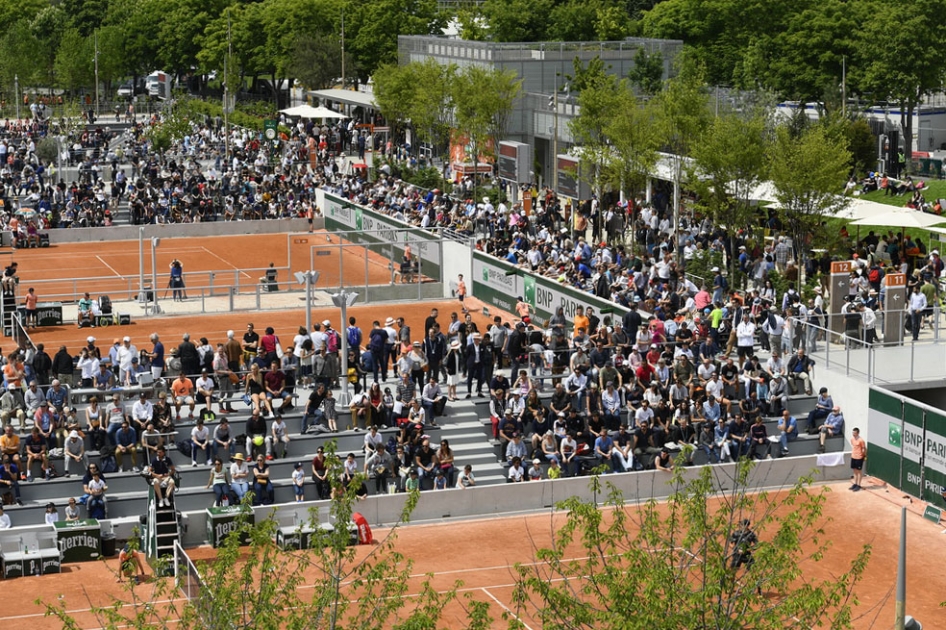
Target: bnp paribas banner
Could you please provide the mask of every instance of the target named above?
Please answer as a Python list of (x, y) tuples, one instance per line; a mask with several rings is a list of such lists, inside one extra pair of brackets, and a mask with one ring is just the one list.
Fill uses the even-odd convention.
[(869, 395), (868, 428), (868, 473), (885, 481), (914, 497), (918, 497), (942, 507), (946, 506), (942, 495), (946, 482), (946, 416), (940, 411), (907, 398), (871, 387)]
[(473, 252), (473, 295), (487, 303), (513, 313), (519, 296), (532, 307), (533, 318), (541, 327), (560, 307), (568, 323), (572, 321), (577, 307), (593, 307), (601, 320), (609, 315), (614, 318), (622, 318), (627, 309), (588, 293), (564, 285), (551, 278), (540, 276), (481, 252)]
[(868, 427), (868, 454), (867, 471), (870, 475), (878, 478), (895, 487), (901, 487), (901, 466), (903, 446), (903, 407), (901, 399), (879, 389), (871, 388), (869, 392)]
[(518, 296), (522, 295), (522, 281), (516, 268), (512, 265), (478, 252), (474, 252), (473, 262), (472, 295), (478, 299), (490, 305), (514, 314)]
[(924, 488), (925, 494), (921, 497), (941, 507), (946, 507), (946, 501), (942, 496), (946, 483), (946, 416), (941, 412), (927, 411), (924, 438)]
[(389, 258), (393, 264), (398, 265), (402, 259), (406, 244), (410, 244), (413, 252), (423, 260), (422, 274), (431, 278), (440, 279), (441, 259), (441, 250), (439, 238), (430, 233), (388, 216), (379, 213), (332, 194), (325, 193), (323, 211), (326, 229), (331, 232), (347, 232), (343, 236), (346, 240), (367, 246), (370, 250)]

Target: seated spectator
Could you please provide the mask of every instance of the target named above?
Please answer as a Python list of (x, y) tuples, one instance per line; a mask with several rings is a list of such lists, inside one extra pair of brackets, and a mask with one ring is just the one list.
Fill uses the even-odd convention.
[(152, 464), (151, 469), (152, 484), (155, 491), (155, 496), (158, 506), (171, 507), (170, 501), (176, 488), (173, 476), (175, 469), (174, 464), (167, 458), (166, 447), (162, 445), (158, 447), (158, 455)]
[(38, 427), (34, 427), (30, 435), (26, 438), (24, 447), (27, 459), (25, 466), (26, 472), (26, 479), (29, 483), (33, 481), (32, 470), (33, 463), (40, 462), (42, 472), (45, 479), (51, 479), (52, 473), (48, 458), (47, 440), (41, 435)]
[(780, 433), (780, 452), (781, 456), (785, 456), (789, 455), (788, 443), (796, 440), (798, 436), (797, 421), (786, 409), (782, 411), (782, 416), (778, 426)]
[(824, 423), (819, 429), (819, 446), (818, 453), (825, 453), (825, 442), (827, 438), (839, 435), (843, 435), (844, 427), (844, 419), (839, 406), (835, 405), (826, 418)]
[(88, 458), (85, 452), (84, 442), (80, 437), (78, 431), (71, 431), (63, 447), (64, 455), (64, 473), (66, 477), (71, 477), (70, 469), (70, 465), (79, 465), (83, 468), (87, 468), (88, 464)]
[(822, 387), (819, 391), (819, 395), (816, 401), (814, 409), (808, 414), (806, 430), (809, 434), (817, 433), (818, 429), (817, 421), (821, 419), (826, 418), (834, 407), (833, 399), (828, 393), (827, 387)]
[(806, 354), (804, 348), (799, 348), (795, 356), (790, 359), (787, 366), (787, 370), (788, 384), (792, 394), (798, 394), (798, 381), (803, 383), (806, 395), (812, 395), (811, 373), (814, 363)]
[(765, 425), (762, 418), (758, 417), (749, 429), (749, 433), (750, 445), (748, 455), (750, 459), (758, 459), (771, 458), (771, 446)]
[(139, 470), (137, 463), (138, 433), (130, 426), (128, 421), (124, 420), (120, 426), (120, 430), (115, 433), (115, 455), (117, 464), (120, 471), (124, 472), (123, 455), (127, 454), (130, 456), (132, 467), (132, 472), (137, 474)]

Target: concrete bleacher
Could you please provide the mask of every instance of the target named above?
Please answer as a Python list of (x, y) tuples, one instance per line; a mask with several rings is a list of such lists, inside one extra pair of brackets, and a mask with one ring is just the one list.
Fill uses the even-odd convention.
[[(507, 473), (501, 448), (492, 438), (486, 398), (475, 398), (451, 403), (447, 408), (447, 416), (438, 419), (439, 427), (428, 427), (432, 448), (437, 449), (441, 439), (447, 439), (454, 453), (457, 470), (471, 464), (479, 486), (505, 484)], [(284, 416), (290, 438), (287, 458), (270, 461), (276, 503), (294, 502), (290, 478), (294, 462), (303, 461), (308, 480), (311, 460), (318, 448), (331, 440), (336, 440), (336, 452), (341, 458), (351, 452), (363, 463), (364, 431), (301, 434), (302, 414), (309, 390), (300, 390), (296, 406)], [(210, 469), (207, 465), (191, 466), (191, 458), (180, 453), (170, 443), (189, 439), (193, 422), (186, 419), (185, 406), (185, 421), (174, 423), (179, 434), (168, 440), (169, 456), (178, 468), (182, 483), (178, 492), (177, 509), (183, 512), (202, 510), (213, 504), (213, 489), (206, 488)], [(24, 506), (11, 506), (10, 513), (16, 525), (42, 522), (45, 502), (65, 503), (69, 497), (82, 495), (81, 475), (74, 469), (72, 477), (19, 483)], [(107, 474), (109, 518), (133, 517), (145, 513), (148, 484), (138, 473), (120, 472)], [(817, 452), (818, 436), (802, 434), (790, 445), (791, 457), (812, 455)], [(814, 406), (814, 397), (804, 396), (790, 397), (789, 408), (803, 429), (807, 412)], [(249, 411), (241, 401), (234, 401), (237, 413), (225, 415), (231, 426), (231, 436), (243, 435)], [(71, 399), (83, 418), (89, 390), (72, 390)], [(122, 393), (128, 415), (141, 388), (127, 388)], [(827, 441), (826, 450), (832, 452), (844, 451), (844, 439), (837, 437)], [(351, 419), (346, 410), (340, 408), (338, 426), (346, 429)], [(777, 435), (778, 418), (766, 418), (769, 435)], [(693, 459), (696, 465), (708, 463), (705, 454), (698, 452)], [(396, 433), (395, 429), (381, 428), (384, 441)], [(90, 461), (98, 461), (98, 454), (86, 443)], [(315, 491), (311, 483), (307, 485), (307, 497), (315, 498)], [(375, 494), (375, 484), (370, 479), (367, 484), (369, 494)], [(54, 461), (57, 471), (62, 474), (62, 458)], [(217, 421), (207, 425), (211, 432), (223, 416), (218, 414)], [(772, 456), (779, 458), (778, 445), (773, 443)], [(235, 450), (244, 453), (244, 444), (238, 443)], [(127, 470), (131, 468), (130, 458), (126, 457), (124, 463)], [(139, 452), (138, 465), (143, 465), (143, 454)]]

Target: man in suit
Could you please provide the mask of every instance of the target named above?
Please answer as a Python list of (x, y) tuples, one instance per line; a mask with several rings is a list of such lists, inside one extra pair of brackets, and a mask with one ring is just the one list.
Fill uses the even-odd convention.
[(491, 360), (487, 348), (482, 345), (480, 333), (472, 333), (472, 343), (467, 346), (466, 364), (467, 366), (467, 383), (468, 393), (465, 398), (469, 399), (472, 395), (472, 385), (475, 378), (477, 383), (477, 393), (478, 397), (482, 397), (483, 378), (484, 366)]

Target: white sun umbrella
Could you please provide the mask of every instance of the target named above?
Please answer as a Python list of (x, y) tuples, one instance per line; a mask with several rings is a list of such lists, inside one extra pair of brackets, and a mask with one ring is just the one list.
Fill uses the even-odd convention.
[(316, 107), (306, 104), (304, 104), (281, 110), (280, 112), (292, 117), (300, 117), (308, 119), (347, 118), (344, 114), (334, 111), (323, 106)]
[(886, 212), (866, 217), (853, 221), (851, 225), (859, 225), (895, 228), (914, 228), (925, 229), (946, 222), (946, 218), (936, 215), (910, 209), (894, 208)]

